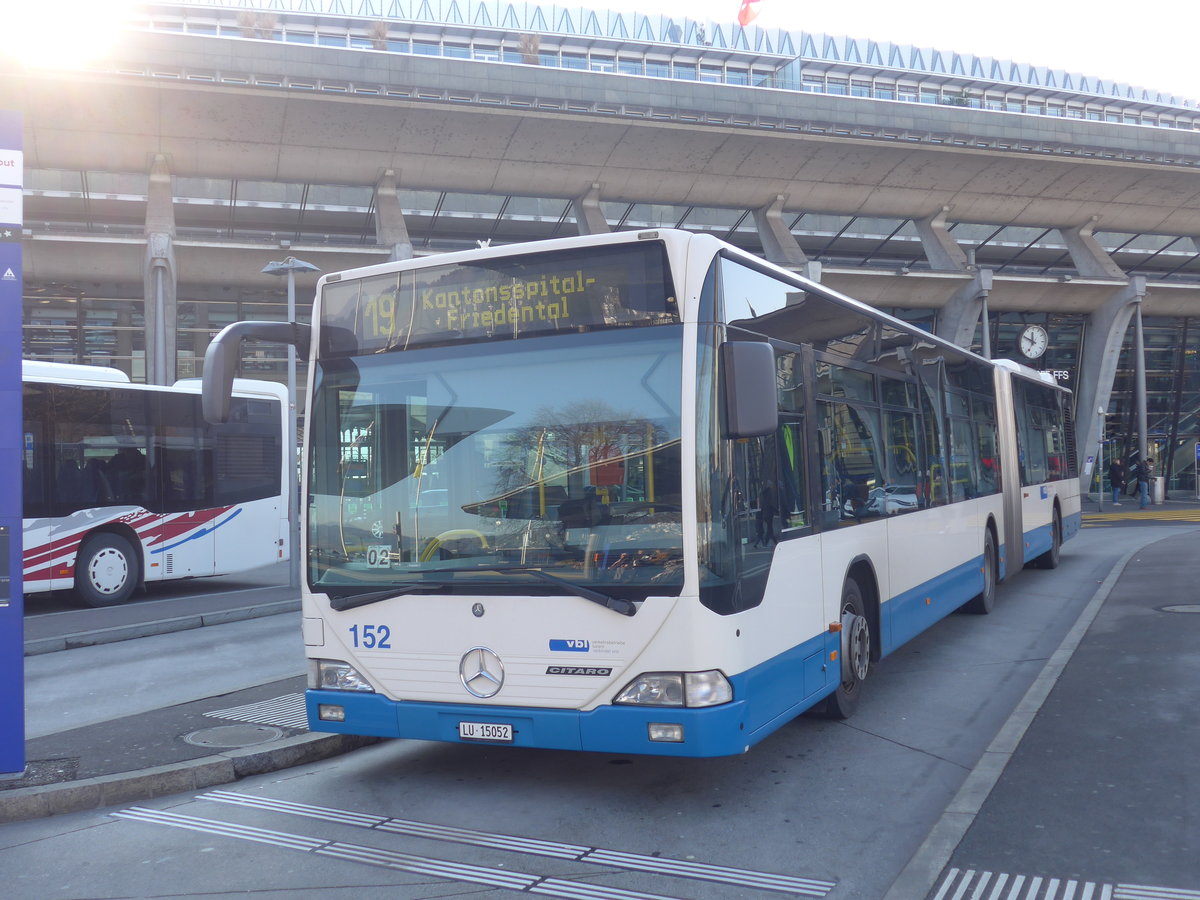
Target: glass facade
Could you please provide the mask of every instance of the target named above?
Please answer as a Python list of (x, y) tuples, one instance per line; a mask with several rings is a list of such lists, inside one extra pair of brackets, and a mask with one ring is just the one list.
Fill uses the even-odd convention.
[(954, 106), (991, 111), (1164, 128), (1200, 129), (1194, 104), (1166, 94), (1066, 72), (867, 40), (752, 28), (659, 15), (604, 13), (527, 3), (455, 3), (440, 17), (426, 6), (413, 9), (413, 19), (383, 19), (369, 6), (360, 7), (356, 16), (338, 20), (320, 16), (310, 2), (277, 2), (270, 12), (222, 12), (206, 4), (165, 4), (151, 8), (139, 24), (151, 30), (174, 31), (225, 39), (251, 39), (493, 62), (516, 63), (593, 72), (767, 88), (879, 100)]
[[(1194, 497), (1197, 493), (1195, 444), (1200, 438), (1200, 317), (1161, 318), (1145, 317), (1143, 323), (1146, 369), (1148, 455), (1156, 461), (1156, 473), (1167, 477), (1167, 490)], [(1131, 323), (1115, 380), (1107, 425), (1107, 452), (1126, 459), (1138, 449), (1133, 327)]]
[[(1167, 478), (1167, 491), (1196, 497), (1195, 445), (1200, 438), (1200, 317), (1148, 317), (1143, 318), (1147, 400), (1148, 455), (1157, 461), (1157, 472)], [(1040, 312), (1019, 313), (993, 313), (989, 327), (993, 356), (1017, 360), (1038, 370), (1052, 373), (1059, 383), (1077, 391), (1079, 366), (1088, 317)], [(1139, 449), (1133, 322), (1128, 327), (1111, 395), (1102, 454), (1106, 460), (1115, 455), (1126, 460)], [(1016, 340), (1025, 327), (1042, 324), (1049, 336), (1046, 352), (1038, 360), (1026, 360), (1019, 352)], [(982, 327), (977, 330), (972, 349), (979, 353), (982, 348)]]
[[(130, 296), (130, 289), (114, 285), (77, 287), (71, 294), (28, 282), (23, 313), (23, 357), (27, 359), (116, 367), (138, 382), (146, 381), (146, 335), (143, 298)], [(281, 321), (286, 320), (286, 292), (279, 290), (258, 293), (180, 285), (176, 333), (178, 378), (200, 377), (205, 350), (213, 335), (230, 323), (249, 319)], [(286, 349), (267, 344), (246, 345), (239, 376), (286, 382)], [(298, 303), (298, 318), (308, 322), (308, 310)], [(301, 363), (299, 383), (303, 383), (304, 367)]]

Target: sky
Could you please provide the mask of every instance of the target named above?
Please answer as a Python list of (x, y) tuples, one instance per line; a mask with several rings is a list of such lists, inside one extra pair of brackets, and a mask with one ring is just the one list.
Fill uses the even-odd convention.
[[(759, 0), (755, 25), (920, 46), (1053, 68), (1152, 89), (1200, 102), (1200, 77), (1194, 25), (1200, 18), (1196, 0), (1158, 0), (1143, 7), (1133, 0), (1092, 0), (1088, 4), (1063, 0), (916, 0), (906, 3), (895, 0)], [(54, 54), (56, 62), (79, 58), (102, 43), (106, 26), (113, 24), (113, 12), (137, 0), (0, 0), (0, 31), (10, 52), (14, 47), (43, 58)], [(735, 23), (741, 0), (559, 0), (557, 5), (668, 14), (703, 21)], [(37, 34), (51, 38), (48, 47), (38, 47)], [(538, 0), (549, 7), (556, 0)]]
[[(1059, 69), (1165, 92), (1200, 102), (1200, 65), (1195, 25), (1200, 21), (1200, 5), (1194, 0), (1158, 0), (1145, 6), (1131, 0), (1092, 0), (1088, 3), (1059, 0), (918, 0), (906, 3), (895, 0), (760, 0), (754, 25), (920, 46)], [(596, 8), (685, 16), (700, 21), (735, 23), (740, 0), (576, 0)]]

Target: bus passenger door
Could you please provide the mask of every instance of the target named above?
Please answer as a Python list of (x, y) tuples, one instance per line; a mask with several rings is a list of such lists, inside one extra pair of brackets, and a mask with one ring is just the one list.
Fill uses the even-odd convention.
[(215, 573), (215, 553), (213, 533), (219, 514), (213, 507), (213, 484), (212, 453), (205, 436), (198, 395), (163, 393), (151, 401), (159, 406), (157, 418), (152, 469), (156, 485), (159, 517), (150, 538), (143, 534), (146, 551), (146, 581), (211, 575)]
[[(50, 581), (59, 575), (60, 566), (56, 568), (52, 545), (53, 480), (51, 474), (55, 459), (47, 435), (52, 421), (49, 388), (43, 385), (24, 383), (23, 388), (22, 476), (23, 482), (23, 536), (25, 588), (27, 592), (47, 590), (55, 586)], [(68, 586), (69, 581), (62, 581), (60, 586)]]
[(220, 425), (207, 425), (206, 436), (212, 453), (214, 477), (212, 506), (219, 512), (212, 524), (217, 575), (277, 563), (293, 550), (289, 548), (288, 507), (286, 467), (291, 465), (291, 453), (286, 453), (282, 441), (282, 409), (279, 401), (259, 398), (233, 397), (229, 421)]

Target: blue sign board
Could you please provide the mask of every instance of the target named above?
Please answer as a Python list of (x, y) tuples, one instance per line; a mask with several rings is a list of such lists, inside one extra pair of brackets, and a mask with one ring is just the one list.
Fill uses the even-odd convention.
[(23, 642), (21, 445), (22, 438), (21, 341), (22, 305), (22, 190), (23, 182), (22, 123), (19, 113), (0, 109), (0, 775), (25, 772), (24, 735), (24, 669)]

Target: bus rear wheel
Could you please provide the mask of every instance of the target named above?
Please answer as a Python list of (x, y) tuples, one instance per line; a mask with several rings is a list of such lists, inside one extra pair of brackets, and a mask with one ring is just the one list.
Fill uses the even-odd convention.
[(116, 605), (126, 602), (132, 595), (140, 579), (140, 560), (132, 544), (124, 537), (111, 533), (102, 533), (91, 536), (83, 542), (77, 555), (75, 570), (75, 592), (81, 602), (88, 607), (103, 607)]
[(847, 719), (856, 711), (870, 666), (871, 648), (870, 624), (865, 612), (865, 604), (861, 589), (853, 577), (849, 577), (844, 584), (840, 609), (841, 632), (840, 673), (840, 682), (837, 689), (826, 699), (824, 712), (830, 719)]
[(1055, 507), (1051, 524), (1052, 536), (1050, 549), (1034, 559), (1034, 565), (1041, 569), (1055, 569), (1059, 565), (1062, 541), (1062, 523), (1061, 516), (1057, 507)]
[(990, 614), (994, 607), (997, 587), (997, 568), (995, 543), (990, 530), (985, 533), (982, 570), (983, 580), (983, 587), (980, 594), (968, 601), (963, 608), (966, 612), (982, 615)]

